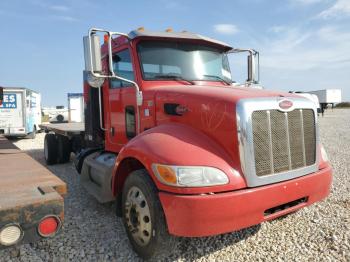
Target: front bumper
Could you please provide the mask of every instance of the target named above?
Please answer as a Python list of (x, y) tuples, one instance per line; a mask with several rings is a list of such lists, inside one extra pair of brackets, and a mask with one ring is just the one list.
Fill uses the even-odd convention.
[[(163, 192), (159, 193), (160, 200), (166, 217), (169, 233), (177, 236), (192, 237), (199, 237), (215, 235), (234, 231), (255, 225), (268, 220), (274, 219), (312, 204), (325, 198), (329, 193), (332, 180), (332, 171), (330, 166), (327, 167), (314, 173), (298, 178), (269, 185), (230, 192), (207, 195), (179, 195)], [(274, 210), (274, 208), (299, 199), (305, 199), (293, 206), (271, 212), (265, 212), (268, 210)]]

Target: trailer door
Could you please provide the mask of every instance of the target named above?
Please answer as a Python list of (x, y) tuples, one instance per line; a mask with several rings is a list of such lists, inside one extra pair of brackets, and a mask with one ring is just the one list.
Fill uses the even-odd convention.
[(81, 122), (85, 121), (83, 119), (84, 106), (83, 97), (82, 95), (75, 95), (77, 96), (72, 96), (68, 98), (69, 117), (69, 121), (72, 122)]
[(23, 97), (23, 93), (20, 91), (13, 91), (9, 90), (9, 91), (4, 90), (3, 101), (2, 105), (0, 107), (0, 129), (7, 129), (9, 133), (17, 133), (17, 129), (24, 129)]

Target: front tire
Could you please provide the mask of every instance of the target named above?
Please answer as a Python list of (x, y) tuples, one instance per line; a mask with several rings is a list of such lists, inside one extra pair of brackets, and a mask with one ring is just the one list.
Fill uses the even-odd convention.
[(146, 170), (143, 169), (132, 172), (127, 178), (124, 185), (122, 197), (122, 206), (123, 220), (129, 240), (135, 252), (143, 259), (147, 259), (154, 258), (158, 260), (165, 257), (169, 256), (170, 252), (175, 249), (177, 242), (177, 238), (168, 233), (165, 217), (161, 204), (158, 197), (158, 191)]

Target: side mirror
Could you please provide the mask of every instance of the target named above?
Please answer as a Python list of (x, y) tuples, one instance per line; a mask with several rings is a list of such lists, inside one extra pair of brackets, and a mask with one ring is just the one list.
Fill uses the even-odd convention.
[[(116, 79), (130, 83), (136, 88), (136, 103), (138, 106), (142, 105), (143, 99), (142, 93), (139, 87), (136, 82), (130, 80), (116, 75), (113, 69), (113, 63), (112, 40), (112, 36), (123, 36), (129, 39), (129, 36), (126, 34), (118, 32), (113, 32), (101, 29), (91, 28), (88, 35), (83, 37), (84, 45), (85, 71), (89, 72), (88, 73), (87, 80), (90, 86), (100, 88), (106, 78), (112, 79)], [(98, 34), (107, 34), (103, 36), (106, 37), (107, 35), (108, 59), (108, 63), (109, 71), (104, 75), (102, 71), (101, 50), (100, 39)]]
[(93, 75), (101, 75), (102, 70), (101, 55), (100, 39), (98, 35), (92, 34), (94, 35), (86, 36), (83, 38), (84, 46), (85, 70), (89, 72)]
[(237, 53), (248, 52), (247, 61), (247, 77), (246, 84), (249, 85), (254, 84), (258, 84), (259, 82), (259, 70), (260, 72), (259, 65), (259, 53), (256, 51), (252, 49), (241, 49), (235, 48), (228, 52), (231, 53)]
[(248, 69), (247, 76), (248, 74), (247, 81), (248, 82), (253, 82), (254, 80), (255, 73), (254, 60), (254, 56), (251, 54), (249, 54), (247, 58), (247, 65)]
[(3, 99), (3, 89), (4, 88), (0, 87), (0, 107), (2, 105)]

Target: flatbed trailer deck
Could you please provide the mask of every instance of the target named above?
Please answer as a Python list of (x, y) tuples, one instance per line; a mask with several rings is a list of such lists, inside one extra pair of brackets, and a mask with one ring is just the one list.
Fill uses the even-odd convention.
[(84, 127), (84, 123), (76, 123), (72, 122), (70, 123), (55, 123), (57, 124), (49, 123), (44, 123), (40, 125), (39, 124), (40, 128), (46, 132), (53, 132), (60, 135), (67, 136), (80, 135), (84, 134), (85, 129)]
[[(0, 249), (17, 244), (28, 243), (36, 241), (43, 237), (47, 237), (55, 235), (60, 230), (64, 217), (64, 200), (63, 198), (67, 191), (66, 184), (47, 169), (28, 155), (19, 149), (3, 136), (0, 136), (0, 237)], [(46, 226), (51, 222), (50, 226), (57, 227), (49, 235), (42, 226)], [(15, 242), (10, 241), (15, 240)]]

